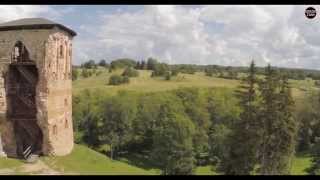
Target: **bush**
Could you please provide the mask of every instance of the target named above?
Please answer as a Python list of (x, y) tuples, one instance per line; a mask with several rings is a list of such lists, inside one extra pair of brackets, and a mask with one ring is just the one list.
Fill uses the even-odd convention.
[(78, 79), (78, 73), (77, 69), (73, 68), (72, 69), (72, 81), (74, 81)]
[(81, 74), (83, 78), (86, 78), (91, 76), (90, 71), (89, 71), (85, 68), (83, 69), (82, 70), (82, 74)]
[(130, 81), (129, 77), (127, 76), (123, 76), (122, 81), (122, 83), (129, 83)]
[(171, 75), (173, 76), (177, 76), (179, 72), (179, 70), (178, 69), (174, 69), (174, 71), (173, 69)]
[(109, 85), (118, 85), (126, 83), (129, 83), (129, 78), (128, 76), (112, 75), (109, 80)]
[(122, 58), (124, 59), (119, 59), (115, 60), (110, 63), (111, 68), (114, 69), (129, 67), (135, 67), (136, 65), (136, 61), (132, 59)]
[(131, 67), (127, 67), (122, 74), (122, 76), (133, 77), (137, 77), (139, 74), (139, 72)]
[(96, 68), (97, 65), (96, 65), (94, 60), (90, 60), (86, 62), (81, 65), (82, 68), (91, 69)]
[(97, 71), (96, 74), (96, 76), (100, 76), (98, 75), (102, 74), (102, 71)]
[(157, 76), (165, 76), (167, 71), (169, 70), (169, 66), (167, 64), (163, 63), (159, 64), (156, 64), (154, 70), (152, 74), (152, 77)]
[(167, 71), (165, 75), (165, 79), (168, 80), (172, 79), (171, 78), (171, 74), (170, 71)]

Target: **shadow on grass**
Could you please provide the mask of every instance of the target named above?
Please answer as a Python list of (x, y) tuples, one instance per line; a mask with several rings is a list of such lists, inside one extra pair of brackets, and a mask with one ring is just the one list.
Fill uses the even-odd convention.
[(116, 159), (134, 166), (144, 169), (148, 170), (155, 169), (159, 169), (152, 161), (149, 156), (149, 155), (135, 153), (133, 154), (126, 154), (122, 155), (118, 158)]

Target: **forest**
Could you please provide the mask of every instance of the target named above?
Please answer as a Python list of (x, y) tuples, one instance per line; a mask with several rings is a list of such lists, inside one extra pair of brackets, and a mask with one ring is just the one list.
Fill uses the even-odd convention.
[[(103, 72), (112, 74), (109, 79), (105, 77), (105, 84), (101, 84), (101, 88), (92, 88), (86, 85), (73, 94), (73, 118), (76, 143), (86, 145), (95, 150), (104, 154), (112, 159), (130, 158), (159, 169), (163, 175), (185, 175), (194, 174), (197, 166), (210, 166), (212, 171), (221, 174), (235, 175), (258, 174), (267, 175), (290, 174), (293, 158), (300, 154), (307, 154), (312, 158), (311, 165), (305, 170), (309, 174), (320, 174), (320, 92), (319, 88), (320, 72), (315, 70), (279, 68), (270, 66), (264, 67), (256, 67), (254, 61), (247, 67), (227, 67), (215, 65), (170, 65), (149, 57), (148, 61), (138, 61), (131, 59), (117, 59), (108, 64), (104, 59), (97, 63), (91, 60), (73, 68), (73, 80), (75, 84), (82, 79), (98, 76), (102, 76)], [(153, 84), (147, 84), (150, 79), (155, 79), (157, 83), (178, 83), (188, 81), (188, 77), (195, 77), (199, 73), (203, 73), (202, 78), (214, 78), (228, 82), (237, 82), (233, 88), (223, 85), (219, 87), (193, 84), (160, 90), (147, 91), (152, 88)], [(145, 88), (137, 88), (133, 90), (127, 87), (137, 82), (136, 78), (142, 76), (146, 80)], [(106, 86), (124, 87), (111, 94)], [(298, 82), (312, 84), (312, 89), (301, 86), (297, 87)], [(144, 72), (151, 72), (146, 77)]]

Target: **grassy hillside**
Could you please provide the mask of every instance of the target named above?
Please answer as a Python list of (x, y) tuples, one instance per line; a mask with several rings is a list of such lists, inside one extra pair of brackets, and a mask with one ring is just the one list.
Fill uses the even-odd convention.
[(0, 157), (0, 169), (12, 168), (17, 167), (23, 165), (23, 162), (20, 161), (16, 159), (12, 159), (8, 158)]
[[(73, 82), (73, 93), (76, 94), (80, 91), (86, 89), (101, 89), (106, 90), (106, 93), (114, 94), (120, 90), (129, 90), (145, 92), (163, 91), (168, 90), (176, 89), (180, 87), (219, 87), (236, 88), (240, 84), (240, 80), (233, 80), (213, 77), (205, 76), (203, 72), (198, 72), (194, 74), (187, 74), (179, 73), (177, 77), (173, 77), (170, 81), (167, 81), (162, 78), (151, 78), (151, 71), (147, 70), (139, 70), (139, 76), (134, 78), (130, 78), (130, 83), (117, 86), (109, 85), (108, 84), (109, 77), (113, 74), (121, 74), (124, 70), (120, 69), (114, 72), (110, 73), (104, 68), (98, 68), (102, 73), (97, 76), (94, 75), (88, 78), (81, 78)], [(314, 90), (319, 89), (314, 86), (314, 80), (308, 79), (304, 80), (290, 80), (291, 85), (293, 88), (293, 95), (296, 99), (300, 100), (309, 90)]]
[(173, 77), (171, 81), (167, 81), (162, 78), (151, 78), (151, 71), (145, 70), (139, 70), (139, 76), (135, 78), (130, 78), (130, 82), (131, 83), (117, 86), (107, 85), (109, 77), (113, 74), (121, 74), (123, 70), (117, 70), (116, 72), (110, 73), (104, 69), (103, 73), (98, 76), (92, 76), (88, 78), (82, 79), (77, 80), (73, 82), (73, 93), (76, 94), (80, 91), (88, 88), (93, 89), (104, 89), (108, 93), (113, 94), (120, 90), (128, 90), (148, 92), (169, 90), (176, 89), (180, 87), (228, 87), (232, 88), (236, 87), (240, 82), (236, 80), (230, 80), (219, 78), (205, 76), (203, 73), (197, 73), (193, 75), (189, 74), (180, 74), (176, 77)]
[[(147, 168), (145, 167), (138, 167), (131, 165), (124, 158), (120, 161), (112, 160), (106, 156), (93, 150), (92, 150), (85, 146), (81, 145), (75, 145), (74, 149), (72, 153), (66, 156), (60, 157), (42, 157), (41, 159), (45, 164), (47, 166), (53, 170), (62, 174), (83, 174), (88, 175), (92, 174), (109, 175), (156, 175), (161, 173), (158, 169)], [(6, 174), (9, 172), (13, 174), (37, 174), (37, 172), (28, 171), (24, 170), (29, 168), (22, 168), (25, 164), (19, 160), (15, 159), (4, 158), (0, 158), (0, 174)], [(292, 175), (306, 175), (305, 169), (309, 167), (311, 163), (310, 157), (303, 155), (297, 157), (293, 159), (292, 170)], [(198, 175), (216, 175), (216, 172), (212, 172), (210, 166), (201, 166), (196, 169), (195, 172)], [(12, 171), (8, 171), (9, 168)], [(41, 171), (38, 168), (37, 171)]]
[(43, 160), (48, 166), (60, 172), (66, 173), (77, 174), (104, 174), (108, 175), (115, 174), (133, 174), (138, 175), (142, 174), (147, 175), (158, 174), (158, 170), (152, 169), (148, 170), (129, 165), (129, 164), (111, 159), (104, 155), (88, 148), (82, 145), (75, 145), (74, 149), (72, 153), (66, 156), (62, 157), (44, 157)]

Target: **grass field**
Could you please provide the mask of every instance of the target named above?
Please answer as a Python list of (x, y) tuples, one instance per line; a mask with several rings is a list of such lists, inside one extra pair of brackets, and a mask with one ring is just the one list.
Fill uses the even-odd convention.
[(17, 167), (23, 165), (23, 162), (20, 161), (16, 159), (12, 159), (8, 158), (0, 157), (0, 169), (11, 168)]
[(112, 73), (108, 73), (108, 71), (104, 70), (103, 73), (98, 76), (92, 76), (88, 78), (82, 79), (77, 80), (73, 82), (73, 93), (76, 94), (80, 91), (88, 88), (93, 89), (102, 89), (106, 90), (106, 93), (114, 94), (120, 90), (128, 90), (148, 92), (161, 91), (176, 89), (180, 87), (227, 87), (232, 88), (236, 87), (240, 82), (236, 80), (230, 80), (219, 78), (204, 76), (204, 73), (197, 73), (193, 75), (189, 74), (180, 74), (176, 77), (171, 79), (173, 80), (167, 81), (162, 78), (151, 78), (151, 71), (145, 70), (139, 70), (139, 76), (135, 78), (130, 78), (130, 82), (131, 83), (117, 86), (108, 85), (108, 80), (111, 74), (120, 74), (123, 70), (118, 70)]
[[(120, 159), (122, 161), (112, 160), (106, 156), (87, 147), (82, 145), (75, 145), (74, 149), (72, 153), (66, 156), (60, 157), (42, 157), (41, 159), (46, 165), (55, 170), (61, 173), (66, 174), (81, 174), (88, 175), (92, 174), (103, 175), (156, 175), (160, 174), (160, 170), (152, 168), (139, 165), (135, 166), (130, 162), (126, 159)], [(311, 158), (305, 155), (301, 155), (293, 159), (292, 170), (292, 175), (304, 175), (308, 174), (304, 171), (311, 165)], [(17, 174), (25, 174), (23, 171), (19, 170), (24, 163), (19, 160), (15, 159), (4, 158), (0, 158), (0, 175), (2, 169), (15, 169)], [(210, 166), (201, 166), (196, 168), (195, 173), (197, 175), (217, 175), (217, 173), (212, 171)]]
[[(233, 80), (214, 77), (205, 76), (203, 72), (198, 72), (194, 74), (185, 74), (179, 73), (177, 77), (173, 77), (170, 81), (167, 81), (162, 78), (151, 78), (151, 71), (147, 70), (139, 70), (139, 76), (134, 78), (130, 78), (130, 83), (117, 86), (109, 85), (108, 84), (109, 77), (113, 74), (120, 74), (124, 71), (120, 69), (114, 72), (110, 73), (104, 68), (101, 68), (98, 70), (103, 72), (100, 75), (96, 76), (95, 75), (88, 78), (81, 78), (73, 82), (73, 94), (77, 94), (81, 91), (85, 89), (101, 89), (106, 90), (106, 93), (114, 94), (120, 90), (130, 90), (134, 91), (147, 92), (162, 91), (176, 89), (180, 87), (219, 87), (236, 88), (240, 84), (240, 80)], [(317, 90), (314, 84), (314, 80), (308, 79), (304, 80), (289, 80), (292, 87), (292, 91), (294, 98), (298, 100), (302, 98), (308, 91), (313, 90)]]
[(293, 175), (307, 175), (306, 169), (310, 167), (311, 163), (311, 157), (310, 157), (307, 155), (297, 155), (294, 159), (292, 164), (291, 173)]
[(76, 174), (97, 174), (114, 175), (119, 174), (123, 175), (127, 174), (140, 175), (147, 175), (158, 174), (156, 170), (152, 169), (151, 170), (147, 170), (130, 165), (126, 163), (120, 161), (112, 160), (106, 156), (102, 154), (88, 148), (82, 145), (75, 145), (74, 149), (72, 153), (66, 156), (62, 157), (44, 157), (43, 159), (46, 164), (50, 167), (60, 172)]

